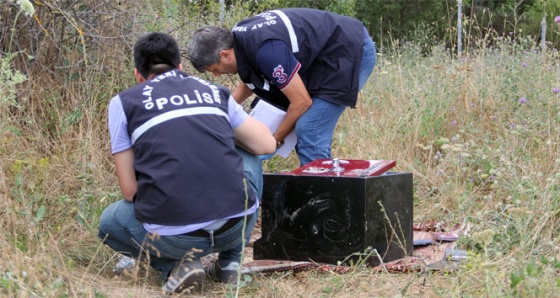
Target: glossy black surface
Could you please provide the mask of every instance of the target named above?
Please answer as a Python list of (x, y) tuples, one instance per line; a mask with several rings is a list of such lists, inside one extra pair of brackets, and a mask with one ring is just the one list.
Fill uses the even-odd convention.
[(385, 263), (411, 254), (413, 249), (413, 178), (411, 173), (390, 173), (382, 176), (366, 177), (337, 177), (299, 176), (291, 174), (265, 174), (262, 204), (262, 238), (254, 243), (254, 259), (269, 259), (303, 261), (311, 260), (319, 262), (336, 264), (342, 262), (349, 264), (361, 260), (372, 266), (379, 264), (379, 258), (372, 252), (372, 248), (376, 250)]

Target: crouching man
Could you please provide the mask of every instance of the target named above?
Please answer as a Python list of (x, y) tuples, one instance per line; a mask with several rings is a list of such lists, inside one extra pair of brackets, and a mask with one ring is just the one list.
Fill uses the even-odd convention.
[[(139, 84), (126, 90), (111, 99), (109, 107), (109, 126), (112, 153), (119, 183), (124, 199), (111, 204), (102, 212), (98, 236), (111, 248), (130, 257), (147, 259), (152, 267), (162, 272), (163, 289), (168, 295), (201, 284), (207, 275), (224, 282), (236, 282), (244, 240), (254, 229), (258, 204), (254, 180), (245, 178), (242, 157), (273, 153), (276, 148), (276, 141), (266, 126), (247, 115), (231, 96), (227, 88), (215, 85), (181, 71), (180, 51), (174, 37), (161, 33), (149, 33), (138, 40), (134, 47), (135, 76)], [(201, 256), (218, 252), (219, 259), (205, 271), (200, 261)]]

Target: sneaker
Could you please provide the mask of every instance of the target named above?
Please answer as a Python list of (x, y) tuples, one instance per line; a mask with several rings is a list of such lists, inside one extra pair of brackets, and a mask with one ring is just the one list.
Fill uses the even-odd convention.
[(133, 258), (126, 256), (122, 255), (113, 269), (114, 274), (122, 274), (125, 272), (131, 272), (134, 268), (136, 264), (136, 262)]
[(176, 264), (172, 269), (166, 282), (163, 287), (164, 292), (169, 295), (175, 293), (179, 293), (192, 288), (198, 285), (201, 285), (205, 278), (206, 277), (202, 263), (198, 260), (190, 261), (192, 260), (183, 260), (176, 263)]
[(215, 281), (217, 281), (228, 284), (237, 284), (238, 276), (240, 269), (240, 263), (236, 262), (231, 262), (226, 266), (223, 267), (219, 265), (219, 259), (211, 265), (206, 269), (206, 273), (208, 277), (209, 277)]

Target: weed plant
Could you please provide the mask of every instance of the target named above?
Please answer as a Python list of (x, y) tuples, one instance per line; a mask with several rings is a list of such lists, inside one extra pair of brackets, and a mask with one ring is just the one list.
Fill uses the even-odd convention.
[[(531, 40), (493, 37), (492, 46), (478, 47), (457, 58), (442, 46), (434, 46), (427, 55), (420, 45), (400, 44), (392, 50), (380, 51), (374, 73), (361, 93), (357, 109), (346, 109), (336, 130), (333, 141), (333, 155), (340, 158), (363, 159), (391, 159), (397, 162), (395, 170), (414, 174), (414, 222), (437, 220), (471, 227), (469, 234), (461, 237), (456, 246), (468, 251), (469, 259), (462, 269), (454, 273), (427, 272), (404, 274), (374, 273), (363, 265), (344, 275), (314, 271), (244, 276), (238, 293), (230, 287), (209, 283), (197, 294), (203, 296), (290, 297), (389, 297), (398, 296), (437, 297), (555, 297), (560, 286), (560, 258), (559, 223), (560, 199), (559, 148), (560, 56), (556, 48), (545, 51)], [(86, 1), (36, 1), (34, 17), (21, 16), (14, 2), (0, 2), (3, 31), (0, 66), (0, 297), (162, 297), (156, 274), (143, 265), (130, 275), (115, 277), (111, 270), (118, 255), (98, 242), (97, 229), (100, 214), (107, 205), (120, 198), (110, 154), (106, 110), (109, 99), (121, 90), (133, 85), (131, 48), (137, 37), (148, 31), (163, 31), (174, 35), (185, 50), (190, 34), (201, 25), (214, 24), (230, 27), (253, 9), (269, 9), (263, 4), (258, 8), (238, 3), (222, 12), (217, 4), (203, 11), (194, 1), (121, 1), (110, 4), (100, 0)], [(275, 157), (263, 163), (266, 172), (295, 169), (299, 163), (293, 152), (289, 159)], [(211, 77), (201, 74), (206, 78), (233, 88), (238, 83), (235, 77)], [(185, 56), (183, 63), (187, 72), (194, 73)], [(4, 47), (11, 39), (11, 49)]]

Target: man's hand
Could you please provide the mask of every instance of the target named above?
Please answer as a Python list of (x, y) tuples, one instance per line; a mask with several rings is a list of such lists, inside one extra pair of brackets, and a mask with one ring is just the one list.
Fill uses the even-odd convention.
[(297, 121), (312, 104), (312, 100), (300, 76), (296, 73), (289, 85), (285, 88), (282, 91), (290, 101), (290, 104), (286, 112), (285, 117), (274, 134), (275, 139), (280, 143), (283, 143), (286, 137), (295, 127)]

